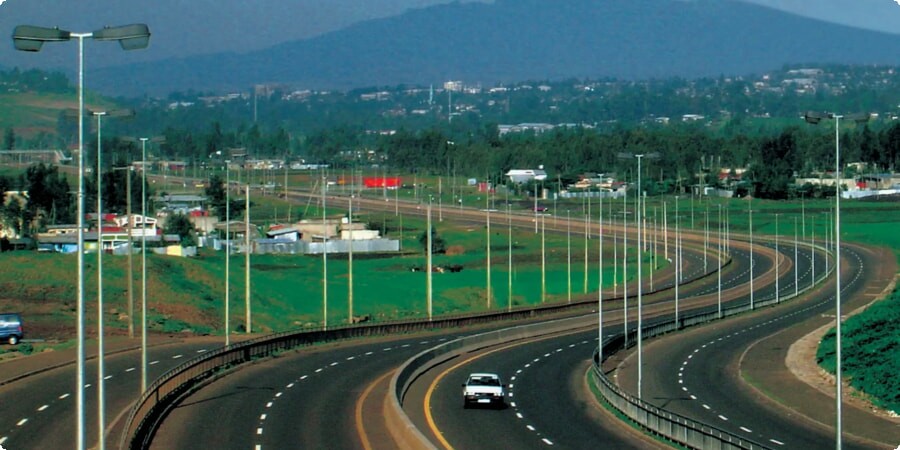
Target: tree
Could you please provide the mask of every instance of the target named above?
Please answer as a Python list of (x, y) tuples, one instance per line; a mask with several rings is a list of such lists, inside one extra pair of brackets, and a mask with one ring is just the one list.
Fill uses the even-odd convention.
[(228, 208), (226, 208), (226, 203), (228, 198), (225, 185), (225, 181), (218, 175), (213, 175), (210, 179), (209, 185), (205, 189), (205, 193), (207, 197), (210, 207), (216, 210), (216, 214), (220, 221), (231, 220), (226, 217), (226, 211), (230, 213), (231, 217), (240, 216), (244, 210), (244, 202), (236, 199), (232, 199)]
[[(431, 230), (432, 240), (432, 253), (445, 253), (446, 249), (446, 243), (444, 239), (437, 234), (436, 229), (432, 226)], [(427, 252), (427, 241), (428, 237), (425, 231), (419, 236), (419, 241), (425, 251)]]
[(15, 146), (16, 136), (12, 127), (6, 129), (4, 136), (4, 148), (8, 150), (13, 150)]
[(196, 245), (196, 240), (194, 235), (195, 231), (194, 226), (189, 217), (180, 213), (176, 213), (167, 217), (165, 223), (164, 234), (177, 235), (181, 238), (181, 243), (182, 247), (190, 247)]
[(216, 211), (220, 220), (224, 220), (225, 216), (226, 193), (225, 188), (224, 181), (217, 173), (210, 178), (208, 186), (205, 189), (205, 194), (208, 200), (209, 206)]
[(47, 166), (42, 163), (26, 168), (23, 185), (30, 195), (26, 207), (30, 217), (39, 217), (43, 215), (45, 223), (53, 224), (62, 223), (73, 223), (75, 219), (74, 196), (71, 195), (72, 190), (64, 176), (59, 173), (57, 166)]
[(779, 137), (765, 140), (761, 147), (760, 161), (752, 166), (750, 176), (754, 189), (754, 196), (767, 199), (784, 199), (788, 197), (789, 186), (792, 182), (793, 174), (792, 165), (796, 151), (794, 136), (789, 132), (783, 132)]

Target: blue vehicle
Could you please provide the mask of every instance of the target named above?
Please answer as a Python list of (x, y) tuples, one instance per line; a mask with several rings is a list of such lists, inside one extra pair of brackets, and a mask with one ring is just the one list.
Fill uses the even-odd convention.
[(23, 329), (20, 315), (16, 313), (0, 313), (0, 340), (6, 340), (11, 345), (17, 345), (23, 336)]

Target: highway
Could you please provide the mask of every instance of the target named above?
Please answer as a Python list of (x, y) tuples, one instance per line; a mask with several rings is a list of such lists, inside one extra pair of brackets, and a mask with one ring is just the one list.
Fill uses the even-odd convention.
[[(258, 362), (207, 385), (170, 414), (153, 444), (153, 448), (378, 448), (385, 438), (382, 431), (359, 425), (359, 396), (410, 356), (453, 335), (437, 334), (429, 336), (403, 337), (321, 346)], [(584, 390), (584, 376), (596, 338), (596, 329), (515, 346), (483, 357), (447, 373), (446, 380), (437, 384), (432, 396), (435, 426), (458, 448), (501, 448), (492, 444), (515, 442), (518, 449), (551, 445), (578, 449), (582, 442), (606, 443), (617, 448), (647, 448), (650, 442), (623, 429), (621, 423), (596, 408)], [(71, 438), (54, 439), (51, 435), (74, 436), (74, 399), (51, 391), (50, 386), (70, 384), (75, 374), (64, 367), (32, 378), (27, 382), (0, 387), (0, 399), (21, 398), (37, 386), (48, 395), (0, 412), (0, 435), (18, 448), (62, 448)], [(512, 383), (510, 407), (502, 411), (476, 410), (462, 411), (458, 380), (474, 369), (498, 371)], [(727, 267), (722, 289), (738, 291), (749, 279), (748, 252), (735, 245), (733, 252), (735, 262)], [(108, 383), (109, 412), (124, 410), (137, 387), (137, 375), (114, 386), (111, 379)], [(645, 370), (645, 395), (673, 399), (666, 403), (688, 403), (664, 390), (667, 382), (656, 378), (672, 368)], [(701, 285), (681, 287), (684, 309), (701, 302), (684, 298), (702, 296), (706, 305), (716, 294), (715, 277), (707, 277)], [(132, 375), (133, 355), (123, 355), (107, 361), (107, 370), (114, 378)], [(156, 356), (153, 377), (175, 364), (175, 355), (203, 350), (184, 348), (166, 356)], [(663, 294), (645, 295), (645, 312), (648, 318), (655, 303), (671, 310), (672, 290)], [(801, 259), (796, 262), (801, 286), (810, 283), (810, 255), (801, 249)], [(794, 274), (790, 260), (782, 267), (781, 294), (793, 293)], [(698, 275), (703, 263), (701, 255), (685, 252), (686, 268)], [(757, 257), (754, 265), (756, 278), (773, 269), (770, 259)], [(621, 300), (608, 302), (609, 321), (621, 320)], [(97, 394), (88, 388), (88, 424), (95, 424), (96, 410), (89, 404)], [(661, 273), (657, 288), (671, 285), (672, 267)], [(619, 370), (620, 379), (627, 379), (632, 364), (625, 360)], [(757, 299), (770, 295), (772, 288), (757, 284)], [(499, 430), (508, 442), (483, 438)], [(762, 336), (769, 332), (771, 323), (753, 329)], [(646, 346), (645, 364), (660, 358), (650, 357), (650, 345)], [(629, 322), (636, 314), (635, 303), (629, 304)], [(793, 247), (781, 247), (786, 256), (793, 257)], [(526, 226), (534, 226), (527, 216), (519, 220)], [(778, 315), (786, 306), (766, 311)], [(698, 379), (695, 384), (705, 386), (710, 382)], [(556, 380), (548, 390), (546, 380)], [(95, 374), (88, 373), (87, 380), (96, 379)], [(777, 323), (786, 327), (788, 318)], [(89, 432), (89, 443), (97, 438)], [(617, 331), (610, 322), (609, 333)], [(701, 330), (716, 330), (718, 325)], [(633, 302), (633, 285), (629, 294)], [(110, 419), (118, 413), (108, 412)]]
[[(678, 413), (689, 416), (776, 448), (826, 448), (834, 446), (834, 400), (824, 401), (819, 421), (799, 420), (795, 411), (774, 407), (768, 402), (760, 402), (758, 392), (748, 387), (738, 374), (742, 365), (784, 364), (784, 356), (774, 361), (744, 359), (748, 349), (772, 336), (776, 336), (801, 324), (801, 328), (811, 330), (834, 321), (834, 282), (826, 283), (808, 300), (765, 309), (758, 313), (712, 326), (687, 331), (674, 337), (658, 340), (646, 348), (645, 361), (651, 361), (645, 369), (644, 399)], [(879, 260), (871, 253), (854, 246), (844, 246), (842, 252), (844, 259), (842, 278), (842, 304), (855, 306), (871, 300), (874, 296), (865, 292), (872, 284), (886, 283), (885, 275), (876, 269)], [(634, 390), (634, 370), (633, 355), (620, 367), (618, 380), (626, 389)], [(876, 443), (851, 438), (855, 428), (845, 425), (845, 448), (878, 448)], [(846, 407), (846, 414), (864, 414), (863, 422), (877, 421), (874, 416)], [(780, 397), (790, 395), (776, 390), (770, 393)], [(900, 432), (894, 424), (895, 440), (900, 440)]]
[[(591, 352), (596, 345), (597, 332), (595, 328), (569, 335), (517, 344), (507, 348), (493, 349), (474, 356), (471, 360), (455, 361), (440, 367), (415, 384), (404, 403), (404, 408), (416, 424), (443, 448), (506, 448), (503, 443), (508, 439), (515, 443), (514, 448), (544, 448), (550, 445), (565, 448), (594, 448), (606, 445), (616, 448), (645, 448), (657, 444), (636, 438), (630, 430), (595, 407), (585, 386), (585, 375), (590, 366)], [(468, 373), (478, 371), (498, 372), (509, 379), (511, 397), (508, 410), (462, 410), (459, 385)], [(735, 251), (735, 272), (742, 275), (747, 267), (746, 253)], [(793, 271), (782, 273), (781, 293), (793, 292)], [(747, 281), (745, 276), (732, 276), (723, 285), (723, 289), (731, 289)], [(801, 260), (801, 283), (809, 281), (808, 253)], [(760, 299), (774, 295), (774, 285), (760, 286), (757, 293)], [(481, 439), (486, 434), (503, 435), (504, 441), (493, 441)], [(621, 324), (604, 330), (609, 334), (623, 331)], [(706, 288), (698, 288), (699, 294), (708, 293)], [(621, 376), (636, 376), (630, 373)]]
[[(76, 398), (74, 394), (76, 369), (74, 363), (31, 376), (0, 387), (0, 443), (10, 449), (52, 449), (69, 448), (75, 439)], [(140, 351), (129, 351), (107, 357), (105, 366), (106, 380), (107, 418), (111, 422), (119, 415), (125, 413), (140, 392)], [(151, 347), (148, 351), (148, 377), (150, 381), (189, 358), (217, 346), (207, 342), (175, 342), (171, 344)], [(85, 391), (86, 438), (89, 443), (97, 443), (97, 420), (96, 359), (87, 362), (85, 373), (87, 387)], [(0, 364), (0, 379), (5, 370), (11, 371), (16, 360)]]

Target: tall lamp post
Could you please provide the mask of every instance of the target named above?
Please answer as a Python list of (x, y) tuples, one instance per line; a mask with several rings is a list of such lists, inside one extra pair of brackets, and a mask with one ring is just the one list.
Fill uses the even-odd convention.
[[(148, 366), (147, 343), (147, 287), (146, 282), (147, 278), (146, 267), (146, 219), (147, 215), (146, 206), (146, 189), (147, 185), (146, 174), (149, 166), (147, 162), (146, 146), (147, 142), (164, 143), (166, 138), (159, 136), (150, 138), (143, 137), (139, 138), (127, 137), (123, 139), (130, 142), (141, 142), (141, 228), (142, 294), (141, 329), (141, 383), (140, 392), (145, 391), (147, 386), (147, 372)], [(136, 221), (129, 213), (129, 234), (131, 235)], [(134, 312), (130, 310), (129, 315)]]
[(146, 143), (149, 138), (140, 138), (142, 150), (141, 171), (141, 246), (142, 276), (142, 297), (141, 328), (141, 392), (146, 391), (147, 385), (147, 372), (148, 366), (147, 343), (147, 294), (146, 275), (147, 275), (146, 266), (146, 172), (148, 168), (146, 162)]
[(230, 309), (230, 256), (231, 252), (230, 229), (230, 160), (225, 160), (226, 168), (226, 210), (225, 219), (226, 223), (225, 234), (226, 250), (225, 259), (225, 285), (224, 308), (224, 323), (223, 323), (225, 338), (225, 346), (230, 345), (230, 329), (229, 325)]
[(637, 386), (638, 394), (638, 398), (641, 398), (642, 390), (642, 259), (641, 254), (644, 249), (642, 245), (641, 215), (642, 211), (641, 198), (642, 196), (641, 183), (642, 160), (644, 157), (652, 159), (658, 158), (660, 155), (656, 152), (648, 154), (633, 154), (625, 152), (617, 154), (619, 158), (629, 158), (633, 157), (637, 158), (638, 165), (637, 176), (637, 206), (636, 213), (637, 235), (637, 261), (638, 281), (637, 285), (638, 319), (637, 329), (638, 363), (638, 381)]
[(84, 367), (85, 363), (84, 342), (85, 338), (84, 325), (84, 168), (83, 128), (84, 124), (84, 107), (83, 82), (84, 64), (83, 51), (85, 37), (100, 41), (118, 41), (124, 50), (129, 50), (145, 48), (149, 43), (150, 32), (148, 26), (143, 23), (123, 26), (104, 28), (93, 32), (75, 33), (57, 28), (49, 28), (26, 25), (20, 25), (15, 28), (12, 36), (15, 48), (21, 51), (36, 52), (40, 51), (44, 42), (53, 42), (68, 41), (74, 38), (78, 40), (78, 68), (79, 76), (78, 93), (79, 127), (78, 131), (79, 139), (77, 209), (77, 246), (78, 250), (77, 265), (77, 370), (76, 382), (77, 424), (76, 449), (83, 450), (85, 446)]
[(841, 351), (841, 286), (840, 263), (840, 207), (841, 185), (840, 139), (839, 128), (841, 119), (846, 118), (857, 123), (863, 123), (868, 121), (871, 115), (866, 113), (849, 115), (845, 116), (831, 113), (809, 112), (804, 113), (804, 121), (813, 124), (817, 124), (824, 119), (834, 119), (835, 127), (835, 215), (834, 223), (835, 235), (835, 270), (836, 280), (835, 303), (836, 363), (835, 367), (836, 393), (836, 449), (840, 450), (842, 446), (842, 378)]
[(97, 187), (97, 255), (98, 268), (97, 273), (98, 346), (98, 373), (97, 377), (98, 393), (98, 422), (99, 436), (98, 449), (105, 450), (105, 391), (104, 344), (103, 295), (103, 249), (102, 226), (103, 222), (102, 209), (103, 205), (102, 200), (102, 117), (106, 115), (113, 117), (121, 117), (133, 115), (133, 110), (114, 110), (112, 111), (97, 111), (92, 113), (97, 119), (97, 163), (96, 167)]

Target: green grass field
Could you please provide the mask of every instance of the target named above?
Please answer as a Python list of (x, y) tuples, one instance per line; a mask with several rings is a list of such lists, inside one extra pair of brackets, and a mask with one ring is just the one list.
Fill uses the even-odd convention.
[[(206, 250), (193, 259), (148, 255), (148, 297), (151, 330), (169, 332), (188, 330), (201, 333), (220, 333), (225, 295), (225, 261), (223, 253)], [(323, 261), (321, 256), (257, 255), (251, 258), (251, 281), (254, 330), (266, 332), (321, 325), (323, 312)], [(0, 287), (6, 307), (24, 313), (32, 329), (43, 330), (52, 337), (63, 339), (71, 331), (75, 312), (75, 255), (11, 252), (0, 255), (6, 269), (0, 272)], [(353, 266), (354, 315), (369, 315), (377, 321), (426, 316), (426, 272), (411, 269), (426, 267), (425, 254), (418, 239), (425, 229), (423, 221), (406, 219), (403, 224), (403, 255), (355, 255)], [(461, 272), (433, 274), (433, 314), (438, 315), (487, 310), (487, 269), (484, 226), (460, 226), (445, 222), (436, 224), (437, 231), (454, 253), (434, 255), (434, 266), (461, 265)], [(540, 237), (531, 230), (513, 230), (512, 297), (509, 293), (509, 242), (506, 228), (497, 226), (492, 231), (491, 255), (492, 299), (490, 310), (541, 303)], [(104, 255), (103, 278), (106, 325), (122, 333), (127, 326), (127, 256)], [(565, 302), (569, 299), (568, 250), (566, 235), (546, 234), (547, 262), (547, 302)], [(349, 263), (346, 255), (328, 255), (328, 324), (346, 323), (349, 318)], [(596, 237), (588, 242), (588, 295), (584, 291), (584, 238), (573, 235), (571, 246), (571, 286), (573, 299), (595, 295), (599, 279)], [(230, 264), (231, 329), (236, 330), (243, 324), (245, 299), (244, 255), (233, 255)], [(97, 255), (89, 254), (85, 258), (87, 323), (96, 323)], [(140, 257), (135, 258), (135, 304), (140, 304)], [(399, 237), (399, 218), (389, 215), (386, 219), (390, 237)], [(605, 284), (612, 284), (612, 267), (604, 270)]]

